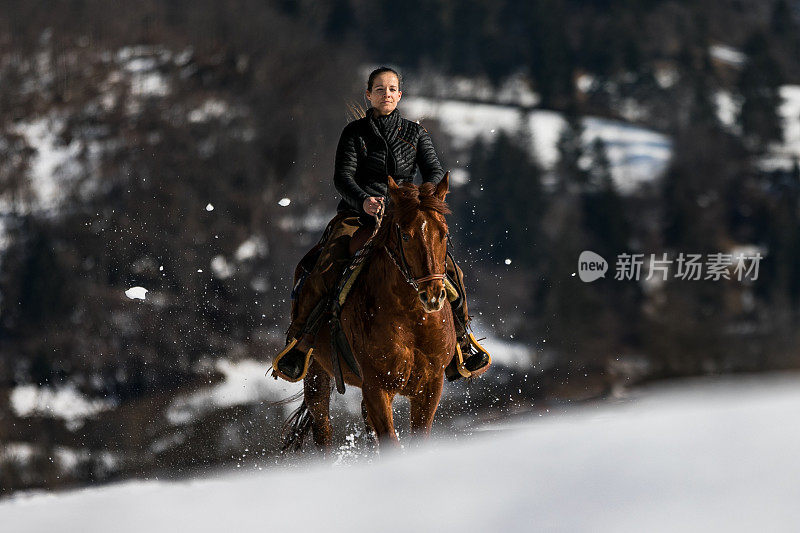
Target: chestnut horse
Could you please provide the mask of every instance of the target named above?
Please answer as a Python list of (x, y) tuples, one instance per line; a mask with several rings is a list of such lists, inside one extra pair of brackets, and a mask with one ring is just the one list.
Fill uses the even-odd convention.
[[(392, 400), (398, 394), (410, 398), (410, 423), (412, 434), (425, 436), (429, 434), (442, 392), (445, 368), (454, 355), (456, 343), (452, 313), (443, 283), (448, 229), (444, 216), (450, 212), (444, 201), (448, 189), (449, 173), (438, 184), (424, 183), (418, 187), (410, 183), (396, 184), (392, 178), (388, 178), (389, 205), (373, 242), (372, 254), (363, 268), (342, 309), (340, 322), (361, 370), (362, 378), (357, 377), (345, 364), (341, 364), (344, 382), (362, 389), (362, 412), (368, 431), (380, 441), (399, 445), (393, 422)], [(329, 327), (322, 327), (316, 337), (312, 361), (304, 381), (304, 402), (287, 422), (292, 427), (283, 448), (300, 448), (310, 425), (315, 444), (326, 450), (332, 445), (332, 430), (329, 415), (332, 371)]]

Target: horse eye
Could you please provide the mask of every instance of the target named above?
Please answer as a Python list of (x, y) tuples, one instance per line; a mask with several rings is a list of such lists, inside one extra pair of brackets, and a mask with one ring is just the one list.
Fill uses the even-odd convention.
[(408, 241), (410, 239), (410, 235), (404, 232), (401, 235), (401, 236), (404, 241)]

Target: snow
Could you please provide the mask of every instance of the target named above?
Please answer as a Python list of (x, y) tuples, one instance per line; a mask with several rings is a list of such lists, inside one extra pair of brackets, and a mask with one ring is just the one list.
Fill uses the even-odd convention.
[[(478, 103), (452, 99), (420, 97), (405, 97), (400, 105), (405, 116), (414, 121), (437, 120), (441, 128), (451, 139), (455, 150), (467, 150), (478, 138), (490, 143), (500, 131), (513, 135), (527, 135), (530, 141), (530, 150), (547, 171), (555, 166), (559, 158), (557, 143), (566, 122), (560, 113), (511, 105), (484, 102)], [(604, 142), (613, 177), (618, 190), (626, 195), (633, 192), (640, 186), (662, 176), (671, 159), (672, 145), (669, 136), (621, 121), (588, 116), (581, 119), (584, 129), (582, 140), (587, 150), (597, 138)], [(785, 85), (779, 89), (783, 100), (779, 110), (784, 126), (784, 142), (773, 145), (770, 154), (759, 162), (763, 170), (790, 169), (795, 158), (800, 158), (800, 85)], [(736, 133), (740, 133), (736, 122), (741, 104), (736, 96), (721, 89), (713, 95), (720, 122)], [(631, 120), (641, 115), (642, 111), (634, 101), (626, 101), (621, 112)], [(466, 183), (469, 178), (469, 168), (454, 168), (455, 184)], [(591, 76), (586, 75), (578, 81), (586, 87), (592, 82)], [(727, 49), (718, 47), (717, 51), (721, 54)]]
[(64, 185), (60, 180), (66, 178), (73, 178), (79, 175), (81, 171), (81, 167), (77, 159), (81, 149), (81, 142), (74, 138), (67, 146), (60, 141), (60, 136), (65, 126), (65, 119), (54, 114), (50, 115), (25, 122), (20, 122), (15, 124), (12, 131), (24, 137), (27, 144), (35, 150), (35, 155), (30, 163), (29, 177), (31, 188), (36, 197), (37, 207), (48, 209), (54, 208), (59, 206), (63, 198)]
[(784, 140), (783, 147), (781, 151), (790, 158), (795, 157), (800, 157), (800, 86), (796, 85), (786, 85), (781, 87), (780, 94), (783, 100), (779, 110), (779, 115), (783, 118), (784, 132)]
[(584, 129), (583, 140), (585, 145), (590, 145), (597, 139), (603, 140), (615, 183), (621, 192), (631, 192), (639, 185), (661, 176), (665, 172), (670, 160), (672, 147), (669, 137), (653, 131), (618, 121), (589, 117), (583, 119)]
[(5, 445), (0, 452), (0, 456), (5, 460), (17, 463), (18, 464), (26, 464), (32, 459), (35, 453), (35, 447), (27, 443), (15, 442), (10, 442), (5, 444)]
[[(486, 77), (468, 77), (448, 75), (435, 72), (426, 72), (421, 76), (414, 78), (413, 85), (415, 94), (424, 94), (437, 98), (448, 98), (506, 104), (512, 104), (530, 107), (537, 105), (540, 101), (539, 95), (532, 90), (531, 83), (527, 76), (520, 73), (507, 77), (498, 88)], [(365, 68), (365, 76), (373, 69)]]
[[(289, 383), (283, 380), (268, 379), (265, 374), (269, 368), (268, 363), (247, 359), (235, 362), (220, 358), (216, 363), (216, 369), (225, 376), (221, 383), (202, 389), (194, 393), (176, 398), (168, 409), (166, 415), (170, 423), (177, 425), (185, 424), (208, 412), (235, 405), (255, 403), (261, 401), (277, 401), (288, 397), (302, 389), (302, 383)], [(293, 409), (297, 405), (290, 405), (286, 407)]]
[(738, 134), (742, 133), (737, 125), (737, 120), (741, 107), (741, 102), (737, 99), (728, 91), (720, 90), (715, 93), (713, 99), (717, 109), (717, 115), (721, 123), (731, 129)]
[(62, 472), (72, 472), (82, 460), (87, 460), (91, 457), (89, 451), (85, 450), (80, 450), (80, 451), (64, 446), (59, 446), (54, 449), (54, 455), (59, 467)]
[(133, 72), (131, 75), (131, 90), (133, 95), (140, 97), (162, 97), (168, 95), (170, 91), (168, 82), (164, 76), (157, 72)]
[(255, 236), (251, 236), (240, 244), (235, 253), (236, 260), (240, 262), (258, 257), (262, 257), (267, 255), (268, 251), (267, 241), (262, 237), (253, 235)]
[[(514, 106), (440, 99), (407, 97), (402, 100), (403, 113), (409, 119), (422, 121), (426, 119), (438, 120), (443, 131), (451, 138), (455, 149), (464, 151), (479, 138), (489, 143), (500, 130), (512, 135), (529, 134), (532, 152), (545, 169), (553, 169), (559, 158), (557, 143), (566, 122), (560, 113), (543, 110), (530, 110)], [(612, 174), (618, 188), (624, 193), (632, 192), (640, 183), (649, 182), (663, 174), (671, 156), (671, 140), (665, 135), (620, 121), (585, 116), (583, 120), (584, 131), (582, 139), (587, 149), (597, 137), (605, 143)], [(636, 110), (632, 108), (629, 113), (635, 114)]]
[(673, 86), (680, 80), (680, 76), (677, 70), (673, 67), (660, 67), (656, 69), (654, 74), (656, 81), (661, 88), (668, 88)]
[(742, 67), (747, 60), (747, 55), (732, 47), (725, 45), (717, 44), (709, 47), (709, 53), (712, 58), (736, 67)]
[(578, 89), (582, 92), (587, 93), (594, 87), (597, 82), (595, 76), (589, 74), (583, 73), (577, 77), (576, 81), (576, 85)]
[[(508, 368), (518, 370), (528, 370), (533, 368), (534, 364), (534, 360), (531, 347), (521, 343), (506, 341), (492, 335), (486, 335), (484, 340), (480, 341), (481, 345), (491, 354), (493, 365), (500, 365)], [(475, 327), (477, 331), (489, 331), (492, 329), (478, 324)], [(474, 335), (478, 338), (484, 337), (484, 335)]]
[(192, 123), (203, 123), (211, 120), (224, 118), (232, 116), (229, 106), (224, 100), (214, 98), (210, 98), (203, 102), (201, 106), (190, 111), (187, 118)]
[(379, 529), (383, 531), (513, 531), (684, 532), (793, 531), (800, 522), (797, 448), (800, 434), (790, 422), (800, 416), (800, 377), (794, 374), (705, 380), (655, 387), (622, 401), (586, 405), (547, 415), (487, 425), (473, 437), (435, 441), (367, 461), (334, 466), (334, 461), (289, 465), (214, 478), (180, 482), (136, 481), (64, 493), (20, 494), (0, 503), (0, 519), (5, 530), (23, 533), (53, 530), (131, 532), (250, 530), (326, 530), (354, 532)]
[(226, 279), (232, 276), (236, 271), (236, 267), (232, 264), (222, 255), (218, 255), (211, 259), (210, 267), (215, 276), (219, 279)]
[(450, 183), (456, 185), (462, 185), (466, 184), (469, 180), (469, 173), (461, 168), (455, 168), (450, 170)]
[[(516, 132), (521, 121), (526, 116), (527, 112), (515, 106), (508, 106), (486, 103), (476, 103), (453, 100), (437, 99), (418, 97), (407, 97), (402, 100), (401, 104), (403, 115), (412, 120), (436, 119), (440, 121), (443, 129), (452, 139), (455, 149), (466, 149), (479, 137), (486, 141), (491, 140), (491, 130), (499, 128), (509, 132)], [(551, 119), (558, 120), (558, 113), (551, 113)]]
[(312, 208), (306, 210), (302, 215), (298, 216), (290, 215), (283, 217), (278, 220), (278, 224), (281, 229), (285, 231), (299, 231), (318, 232), (323, 230), (328, 224), (335, 214), (334, 212)]
[(764, 171), (783, 170), (790, 170), (796, 159), (800, 159), (800, 85), (785, 85), (780, 88), (780, 94), (782, 101), (778, 111), (783, 123), (783, 142), (771, 145), (770, 154), (759, 161), (759, 167)]
[(132, 287), (125, 291), (126, 296), (131, 299), (140, 299), (144, 300), (145, 296), (148, 291), (147, 289), (140, 286)]
[(11, 390), (10, 397), (11, 406), (17, 416), (23, 418), (33, 416), (38, 416), (63, 419), (73, 426), (80, 425), (81, 419), (95, 415), (113, 407), (113, 403), (109, 401), (87, 398), (72, 385), (54, 388), (37, 386), (31, 384), (17, 386)]
[(501, 86), (496, 94), (495, 99), (499, 104), (515, 104), (527, 107), (531, 107), (540, 103), (540, 97), (531, 88), (531, 83), (523, 76), (510, 76)]

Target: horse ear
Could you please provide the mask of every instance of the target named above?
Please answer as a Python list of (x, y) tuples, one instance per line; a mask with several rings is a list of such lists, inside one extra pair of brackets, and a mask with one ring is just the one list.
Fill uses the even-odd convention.
[(399, 185), (395, 182), (391, 176), (388, 176), (388, 181), (387, 179), (388, 186), (388, 190), (390, 193), (395, 192), (399, 189)]
[(441, 181), (436, 185), (435, 194), (440, 200), (444, 201), (447, 194), (449, 190), (449, 171), (447, 171)]

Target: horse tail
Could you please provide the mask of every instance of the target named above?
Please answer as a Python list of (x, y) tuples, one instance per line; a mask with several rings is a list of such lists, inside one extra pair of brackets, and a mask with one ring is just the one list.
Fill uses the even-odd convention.
[(298, 451), (302, 449), (303, 443), (311, 428), (312, 422), (312, 417), (304, 400), (296, 410), (292, 412), (285, 422), (282, 429), (282, 438), (281, 453), (290, 450)]

